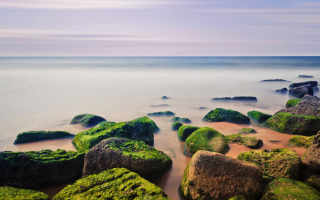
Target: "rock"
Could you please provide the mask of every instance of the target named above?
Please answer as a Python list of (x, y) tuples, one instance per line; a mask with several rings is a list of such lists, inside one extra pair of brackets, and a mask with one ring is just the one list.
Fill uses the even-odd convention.
[(101, 122), (104, 121), (106, 121), (107, 120), (99, 116), (91, 114), (80, 114), (82, 115), (78, 115), (73, 118), (70, 124), (72, 125), (75, 124), (79, 124), (85, 127), (91, 127), (95, 126)]
[(287, 88), (281, 88), (283, 89), (278, 89), (277, 88), (276, 93), (286, 94), (288, 91), (288, 89)]
[(306, 184), (318, 190), (320, 190), (320, 175), (318, 174), (316, 175), (311, 175), (305, 182)]
[(299, 87), (300, 86), (311, 85), (313, 87), (317, 87), (318, 86), (318, 82), (316, 81), (308, 81), (306, 82), (294, 83), (290, 85), (289, 84), (289, 88)]
[(208, 108), (205, 107), (199, 107), (200, 110), (204, 110)]
[(6, 185), (21, 188), (33, 188), (46, 185), (52, 184), (63, 183), (74, 180), (81, 177), (84, 162), (84, 158), (85, 154), (77, 152), (71, 151), (59, 150), (55, 151), (47, 150), (43, 150), (41, 151), (19, 152), (0, 152), (0, 167), (1, 171), (0, 182), (0, 186)]
[(308, 185), (299, 181), (292, 180), (284, 178), (280, 178), (280, 179), (275, 180), (268, 184), (265, 190), (265, 193), (261, 200), (301, 200), (316, 199), (320, 199), (320, 192)]
[(286, 104), (286, 108), (294, 107), (296, 105), (302, 100), (300, 99), (291, 99), (287, 101)]
[(104, 122), (100, 122), (97, 126), (96, 124), (96, 127), (111, 126), (112, 126), (116, 124), (116, 122), (106, 121), (102, 121)]
[(308, 137), (306, 136), (296, 135), (298, 136), (294, 136), (290, 138), (287, 144), (289, 146), (293, 147), (297, 147), (308, 148), (312, 142), (315, 136)]
[(269, 142), (274, 143), (280, 143), (282, 141), (280, 140), (269, 140)]
[[(303, 97), (299, 103), (292, 107), (280, 110), (278, 113), (280, 112), (284, 112), (292, 114), (301, 115), (309, 115), (317, 117), (320, 117), (320, 100), (318, 97), (314, 96), (307, 95)], [(297, 99), (296, 101), (298, 101)], [(288, 105), (288, 102), (287, 103)]]
[(69, 133), (64, 131), (30, 131), (28, 132), (19, 133), (16, 139), (14, 142), (14, 144), (28, 143), (33, 142), (45, 140), (61, 139), (65, 138), (74, 137), (75, 135)]
[(282, 79), (268, 79), (260, 81), (261, 82), (289, 82), (289, 81)]
[(246, 199), (243, 195), (239, 195), (239, 196), (234, 197), (228, 200), (246, 200)]
[(320, 118), (312, 116), (304, 115), (298, 115), (282, 112), (280, 112), (275, 115), (262, 124), (260, 125), (263, 127), (282, 133), (290, 134), (295, 135), (301, 135), (308, 136), (315, 135), (320, 128)]
[(266, 114), (258, 111), (252, 110), (254, 111), (249, 111), (247, 114), (252, 121), (258, 124), (260, 124), (264, 122), (273, 116), (268, 114)]
[(232, 98), (230, 97), (226, 97), (216, 98), (212, 98), (213, 101), (218, 100), (218, 101), (221, 100), (229, 100), (227, 101), (231, 100), (244, 101), (257, 101), (257, 98), (256, 97), (248, 96), (237, 96)]
[(229, 135), (225, 136), (228, 143), (233, 143), (246, 146), (246, 147), (254, 149), (260, 148), (263, 144), (263, 142), (262, 140), (255, 137), (241, 136), (243, 135), (236, 134), (232, 134), (234, 135)]
[(216, 153), (201, 150), (194, 155), (185, 169), (181, 184), (181, 193), (188, 199), (199, 199), (222, 200), (227, 200), (238, 195), (242, 195), (249, 200), (258, 199), (262, 191), (262, 171), (255, 165)]
[(32, 200), (50, 200), (50, 198), (47, 194), (40, 192), (32, 190), (16, 188), (12, 187), (0, 187), (0, 199), (5, 200), (19, 199)]
[(320, 172), (320, 131), (319, 131), (313, 140), (306, 152), (303, 154), (302, 159), (303, 164), (309, 167), (309, 168), (318, 172)]
[(141, 141), (137, 141), (131, 140), (124, 138), (110, 138), (102, 141), (89, 150), (86, 155), (84, 161), (83, 176), (86, 176), (99, 173), (106, 170), (114, 168), (125, 168), (140, 175), (141, 176), (146, 179), (151, 180), (155, 178), (160, 175), (167, 170), (172, 167), (172, 162), (171, 158), (164, 153), (148, 145)]
[(313, 87), (313, 92), (316, 93), (314, 92), (319, 92), (319, 87)]
[(203, 127), (195, 131), (186, 139), (185, 144), (185, 150), (186, 150), (185, 154), (188, 155), (196, 153), (198, 150), (202, 150), (215, 152), (222, 153), (226, 153), (229, 149), (225, 136), (213, 129), (208, 127)]
[(147, 116), (173, 116), (176, 114), (170, 111), (165, 111), (163, 112), (158, 112), (148, 113)]
[(219, 98), (212, 98), (213, 101), (218, 100), (232, 100), (232, 98), (230, 97), (221, 97)]
[(170, 105), (167, 104), (162, 104), (158, 105), (152, 105), (149, 107), (165, 107)]
[(179, 129), (183, 124), (180, 122), (174, 122), (172, 125), (172, 130), (176, 130), (174, 131), (178, 130), (179, 130)]
[(170, 120), (173, 122), (190, 123), (191, 123), (191, 120), (187, 118), (174, 117)]
[(54, 200), (77, 199), (135, 199), (166, 200), (170, 200), (170, 198), (164, 193), (162, 189), (155, 185), (140, 177), (139, 175), (124, 168), (114, 168), (101, 172), (101, 173), (81, 178), (71, 185), (69, 185), (62, 190), (53, 198)]
[(131, 121), (115, 123), (108, 124), (108, 123), (103, 126), (91, 128), (91, 129), (78, 133), (75, 137), (73, 141), (74, 146), (76, 147), (78, 151), (85, 152), (89, 151), (90, 149), (101, 141), (108, 138), (115, 137), (120, 137), (127, 138), (132, 140), (143, 141), (149, 145), (154, 145), (154, 137), (153, 133), (159, 129), (154, 121), (153, 121), (147, 117), (142, 117)]
[(161, 100), (162, 99), (165, 100), (166, 99), (170, 99), (170, 98), (166, 96), (162, 96)]
[(199, 128), (199, 127), (187, 125), (184, 125), (180, 127), (178, 131), (178, 136), (181, 141), (185, 141), (193, 132), (201, 128)]
[(241, 134), (245, 135), (248, 134), (252, 134), (257, 133), (254, 129), (250, 128), (243, 128), (237, 133), (241, 135)]
[(300, 75), (297, 77), (302, 78), (314, 78), (314, 76), (308, 75)]
[(295, 87), (289, 90), (289, 94), (298, 98), (302, 98), (303, 97), (307, 94), (311, 95), (315, 94), (313, 93), (313, 89), (310, 85), (307, 85), (303, 86)]
[(239, 154), (238, 159), (244, 161), (251, 162), (259, 166), (263, 171), (263, 176), (264, 182), (268, 183), (274, 179), (281, 178), (288, 178), (298, 180), (300, 179), (301, 167), (301, 162), (299, 154), (294, 151), (290, 149), (274, 149), (270, 151), (266, 150), (258, 150), (250, 151)]
[(228, 110), (221, 108), (216, 108), (215, 110), (211, 110), (210, 112), (206, 114), (202, 120), (206, 122), (221, 122), (226, 121), (224, 122), (239, 123), (248, 124), (250, 123), (250, 119), (248, 117), (237, 111), (232, 110)]

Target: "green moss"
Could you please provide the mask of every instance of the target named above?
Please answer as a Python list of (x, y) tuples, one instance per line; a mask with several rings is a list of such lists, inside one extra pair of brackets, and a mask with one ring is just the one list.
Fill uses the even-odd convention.
[(189, 123), (191, 123), (191, 120), (187, 118), (173, 117), (171, 121), (174, 122)]
[(252, 121), (258, 124), (260, 124), (264, 122), (270, 118), (271, 117), (273, 116), (268, 114), (267, 114), (257, 111), (253, 110), (255, 111), (249, 111), (247, 114)]
[(115, 123), (107, 123), (102, 126), (92, 128), (86, 131), (81, 132), (76, 135), (73, 142), (78, 151), (85, 152), (89, 151), (90, 149), (101, 141), (108, 138), (113, 137), (120, 137), (127, 138), (133, 140), (143, 141), (149, 145), (153, 145), (154, 141), (153, 133), (158, 130), (157, 125), (152, 120), (147, 117), (142, 117), (131, 121)]
[(263, 178), (265, 182), (269, 182), (277, 178), (288, 178), (298, 180), (300, 179), (301, 163), (300, 156), (294, 151), (290, 149), (274, 149), (271, 151), (264, 150), (260, 151), (258, 150), (246, 152), (239, 154), (238, 159), (250, 162), (255, 164), (259, 166), (263, 171)]
[(221, 122), (226, 121), (224, 122), (239, 123), (243, 123), (247, 124), (250, 123), (250, 119), (246, 116), (239, 112), (231, 110), (227, 110), (222, 108), (217, 108), (214, 110), (212, 110), (204, 116), (203, 121), (210, 122)]
[(280, 178), (280, 179), (275, 180), (268, 184), (265, 190), (266, 191), (264, 195), (261, 200), (271, 200), (269, 199), (276, 200), (319, 200), (320, 198), (320, 192), (308, 185), (301, 182), (284, 178)]
[(78, 115), (73, 118), (70, 124), (79, 124), (85, 127), (90, 127), (94, 126), (103, 121), (107, 121), (105, 119), (99, 116), (91, 114), (80, 114), (82, 115)]
[(239, 195), (239, 196), (234, 197), (228, 200), (246, 200), (246, 199), (243, 195)]
[(0, 199), (5, 200), (22, 200), (20, 199), (29, 200), (50, 200), (50, 198), (47, 194), (40, 192), (39, 192), (32, 190), (22, 189), (10, 187), (0, 187)]
[(296, 105), (302, 100), (300, 99), (291, 99), (287, 101), (286, 104), (286, 108), (294, 107)]
[(298, 136), (294, 136), (290, 138), (287, 144), (289, 146), (295, 147), (299, 147), (308, 148), (309, 146), (312, 142), (315, 136), (311, 136), (311, 137), (296, 135)]
[(170, 111), (165, 111), (163, 112), (158, 112), (148, 113), (147, 116), (173, 116), (176, 114)]
[(305, 183), (318, 190), (320, 190), (320, 176), (318, 175), (311, 175), (305, 182)]
[(101, 172), (101, 173), (85, 177), (78, 180), (73, 184), (69, 185), (57, 194), (53, 199), (56, 200), (81, 199), (132, 199), (136, 200), (140, 199), (161, 200), (170, 199), (162, 190), (162, 189), (142, 178), (139, 175), (124, 168), (114, 168), (109, 170)]
[(42, 186), (48, 184), (61, 183), (76, 179), (76, 178), (81, 177), (85, 154), (77, 152), (72, 151), (58, 150), (57, 151), (47, 150), (38, 151), (20, 152), (0, 152), (0, 166), (1, 172), (0, 181), (0, 185), (5, 185), (22, 188), (33, 188), (40, 185)]
[(104, 122), (100, 122), (99, 125), (98, 123), (96, 127), (108, 126), (112, 126), (116, 124), (115, 122), (109, 121), (102, 121)]
[(171, 125), (173, 131), (174, 130), (179, 130), (179, 129), (183, 124), (180, 122), (175, 122)]
[(180, 188), (182, 195), (183, 193), (185, 197), (189, 199), (190, 198), (191, 198), (190, 192), (190, 188), (188, 188), (193, 186), (191, 185), (190, 185), (188, 181), (188, 177), (190, 162), (189, 162), (186, 167), (184, 171), (184, 173), (182, 179)]
[(313, 116), (305, 115), (296, 115), (288, 113), (280, 112), (275, 115), (262, 124), (260, 125), (262, 126), (281, 133), (284, 133), (296, 135), (304, 135), (308, 136), (315, 135), (320, 129), (320, 118), (318, 118)]
[(204, 127), (195, 131), (187, 138), (185, 143), (187, 150), (191, 153), (195, 153), (199, 150), (203, 150), (221, 153), (226, 153), (229, 149), (229, 148), (224, 135), (213, 129), (208, 127)]
[(180, 140), (184, 141), (195, 131), (199, 129), (199, 127), (187, 125), (183, 125), (179, 128), (178, 132), (178, 136)]
[(225, 136), (228, 143), (235, 143), (241, 145), (243, 145), (249, 148), (257, 148), (261, 147), (263, 143), (262, 140), (259, 139), (255, 137), (250, 137), (244, 136), (237, 134), (232, 134), (234, 135), (229, 135)]
[(74, 135), (64, 131), (30, 131), (28, 132), (24, 132), (19, 134), (14, 142), (14, 144), (26, 143), (40, 141), (45, 140), (60, 139), (70, 137), (74, 137)]
[(240, 134), (245, 134), (243, 135), (250, 134), (257, 133), (256, 130), (255, 130), (251, 128), (243, 128), (237, 133)]

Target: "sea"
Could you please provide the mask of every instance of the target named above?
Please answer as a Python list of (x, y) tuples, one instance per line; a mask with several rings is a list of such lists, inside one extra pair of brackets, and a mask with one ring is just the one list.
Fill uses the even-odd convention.
[[(291, 136), (262, 128), (255, 125), (241, 125), (224, 122), (214, 123), (206, 123), (201, 120), (209, 111), (218, 108), (232, 109), (245, 114), (249, 111), (256, 110), (272, 115), (281, 109), (285, 108), (286, 101), (294, 97), (287, 94), (279, 94), (274, 91), (288, 86), (292, 83), (314, 80), (320, 82), (320, 57), (0, 57), (0, 151), (33, 151), (45, 149), (55, 149), (75, 150), (70, 139), (56, 140), (17, 145), (12, 145), (16, 137), (20, 132), (43, 130), (63, 130), (75, 134), (87, 129), (77, 125), (69, 125), (75, 115), (86, 113), (95, 114), (103, 117), (107, 120), (116, 122), (127, 121), (144, 116), (148, 113), (162, 111), (172, 111), (179, 117), (188, 118), (192, 121), (191, 125), (202, 127), (207, 126), (211, 127), (226, 135), (237, 133), (242, 127), (253, 127), (259, 132), (253, 136), (263, 139), (264, 144), (260, 149), (288, 148), (286, 144)], [(184, 143), (178, 140), (177, 131), (171, 131), (171, 117), (151, 117), (160, 128), (160, 132), (154, 134), (154, 147), (164, 152), (173, 159), (173, 168), (152, 182), (160, 187), (173, 199), (181, 199), (179, 189), (184, 169), (191, 158), (183, 155), (183, 147)], [(236, 96), (253, 96), (258, 98), (257, 102), (212, 101), (211, 98), (230, 97)], [(252, 150), (240, 145), (231, 144), (227, 156), (236, 157), (242, 152)], [(52, 196), (61, 190), (65, 185), (38, 188)], [(289, 82), (260, 82), (266, 79), (283, 79)], [(295, 150), (302, 156), (305, 149), (288, 147)], [(311, 75), (315, 78), (299, 78), (298, 75)], [(268, 140), (279, 140), (279, 143), (273, 143)], [(170, 99), (161, 99), (165, 95)]]

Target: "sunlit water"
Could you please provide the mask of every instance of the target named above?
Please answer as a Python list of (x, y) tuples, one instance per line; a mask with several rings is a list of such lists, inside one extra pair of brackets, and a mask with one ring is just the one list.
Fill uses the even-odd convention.
[[(17, 134), (21, 132), (35, 130), (64, 130), (75, 134), (86, 129), (76, 125), (68, 125), (75, 114), (90, 113), (100, 115), (108, 120), (117, 122), (131, 120), (145, 115), (150, 112), (171, 110), (177, 116), (190, 118), (195, 126), (210, 126), (226, 135), (237, 133), (243, 127), (249, 126), (221, 122), (208, 124), (201, 121), (204, 115), (214, 108), (219, 107), (236, 110), (245, 113), (252, 110), (257, 110), (271, 114), (285, 107), (285, 102), (292, 97), (285, 95), (276, 94), (274, 90), (289, 86), (290, 82), (260, 82), (260, 80), (281, 78), (294, 82), (313, 80), (320, 81), (320, 57), (207, 57), (199, 58), (0, 58), (0, 92), (1, 96), (0, 105), (0, 150), (25, 151), (47, 149), (58, 149), (75, 150), (71, 143), (71, 139), (38, 142), (30, 144), (16, 145), (12, 144)], [(183, 143), (178, 140), (176, 131), (172, 131), (170, 118), (164, 117), (154, 117), (153, 119), (162, 130), (155, 134), (155, 148), (163, 151), (173, 159), (173, 168), (153, 182), (159, 186), (173, 199), (179, 199), (178, 189), (184, 169), (190, 158), (183, 155)], [(285, 148), (287, 142), (291, 136), (251, 125), (259, 132), (254, 136), (263, 140), (264, 144), (263, 149)], [(254, 96), (258, 98), (258, 102), (254, 103), (242, 102), (213, 102), (212, 97)], [(239, 153), (251, 150), (243, 146), (231, 144), (227, 156), (237, 157)], [(41, 190), (53, 195), (63, 188), (63, 186), (47, 188)], [(314, 75), (316, 78), (308, 79), (298, 78), (299, 74)], [(292, 148), (302, 155), (305, 149), (300, 148)], [(167, 103), (168, 107), (150, 107)], [(163, 95), (171, 98), (167, 100), (160, 100)], [(268, 140), (280, 140), (280, 143), (272, 143)], [(206, 107), (208, 110), (200, 110), (199, 107)]]

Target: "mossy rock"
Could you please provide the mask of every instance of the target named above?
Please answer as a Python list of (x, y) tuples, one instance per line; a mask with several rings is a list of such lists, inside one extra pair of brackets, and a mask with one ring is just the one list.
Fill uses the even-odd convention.
[(95, 126), (101, 122), (104, 121), (106, 121), (107, 120), (99, 116), (91, 114), (81, 114), (76, 116), (72, 119), (72, 120), (70, 124), (73, 125), (73, 124), (77, 124), (81, 125), (85, 127), (91, 127)]
[(133, 172), (137, 173), (144, 178), (151, 180), (157, 177), (167, 170), (171, 168), (172, 164), (171, 158), (164, 153), (146, 144), (142, 141), (137, 141), (131, 140), (124, 138), (110, 138), (102, 141), (89, 150), (85, 157), (84, 161), (83, 176), (95, 174), (109, 169), (116, 168), (124, 168), (128, 169)]
[(290, 149), (274, 149), (270, 151), (266, 150), (258, 150), (250, 151), (239, 154), (238, 159), (253, 163), (259, 166), (263, 170), (263, 174), (264, 182), (268, 183), (273, 180), (279, 178), (288, 178), (298, 180), (300, 179), (301, 167), (301, 162), (299, 154), (294, 151)]
[(318, 190), (320, 190), (320, 176), (319, 174), (317, 175), (311, 175), (305, 182), (305, 183), (314, 188)]
[(147, 117), (142, 117), (131, 121), (115, 123), (107, 123), (101, 126), (92, 128), (88, 130), (78, 133), (75, 137), (73, 141), (74, 146), (76, 147), (78, 151), (85, 152), (89, 151), (90, 149), (101, 141), (108, 138), (115, 137), (120, 137), (127, 138), (132, 140), (143, 141), (149, 145), (154, 145), (154, 138), (153, 133), (159, 129), (154, 121), (153, 121)]
[(241, 135), (252, 134), (257, 133), (257, 131), (251, 128), (243, 128), (237, 133)]
[(294, 107), (296, 105), (302, 100), (300, 99), (291, 99), (287, 101), (286, 104), (286, 108)]
[(158, 112), (149, 113), (146, 115), (151, 117), (159, 116), (175, 116), (175, 113), (174, 113), (170, 111), (168, 111), (160, 112), (162, 111)]
[(56, 200), (86, 199), (128, 199), (141, 200), (145, 199), (156, 200), (166, 200), (170, 199), (163, 191), (162, 189), (144, 179), (137, 174), (128, 170), (124, 168), (114, 168), (101, 172), (101, 173), (84, 177), (78, 180), (73, 184), (66, 187), (57, 194), (53, 199)]
[(217, 131), (211, 128), (207, 127), (203, 127), (195, 131), (186, 139), (185, 144), (185, 150), (187, 151), (184, 153), (188, 155), (196, 153), (199, 150), (212, 151), (210, 152), (226, 153), (229, 149), (225, 136)]
[(234, 135), (229, 135), (225, 136), (228, 143), (233, 143), (246, 146), (246, 147), (254, 149), (259, 148), (263, 145), (263, 141), (262, 140), (255, 137), (241, 136), (243, 135), (236, 134), (232, 134)]
[(33, 190), (16, 188), (12, 187), (7, 187), (0, 187), (0, 199), (5, 200), (23, 200), (21, 199), (28, 200), (50, 200), (50, 198), (47, 194)]
[(14, 142), (14, 144), (28, 143), (33, 142), (45, 140), (61, 139), (70, 137), (74, 137), (75, 135), (69, 133), (64, 131), (30, 131), (28, 132), (19, 133), (16, 139)]
[(293, 147), (297, 147), (308, 148), (312, 142), (315, 136), (308, 137), (306, 136), (296, 135), (298, 136), (294, 136), (290, 138), (287, 144), (289, 146)]
[(265, 127), (278, 132), (283, 133), (297, 135), (303, 135), (308, 136), (315, 135), (320, 129), (320, 118), (312, 116), (306, 115), (298, 115), (282, 112), (280, 112), (275, 115), (262, 124), (260, 126)]
[(265, 190), (265, 193), (261, 200), (313, 200), (319, 200), (320, 198), (320, 192), (308, 185), (302, 182), (284, 178), (280, 178), (275, 180), (268, 184)]
[(171, 126), (173, 131), (174, 129), (175, 131), (178, 130), (179, 130), (179, 129), (183, 124), (180, 122), (174, 122)]
[(246, 199), (243, 195), (239, 195), (239, 196), (234, 197), (228, 200), (246, 200)]
[(232, 110), (228, 110), (221, 108), (217, 108), (214, 110), (212, 110), (204, 116), (203, 121), (208, 122), (222, 122), (241, 123), (248, 124), (250, 123), (250, 119), (248, 117), (237, 111)]
[(193, 126), (187, 125), (183, 125), (179, 128), (178, 132), (178, 136), (181, 141), (185, 141), (192, 133), (200, 128), (200, 127)]
[(268, 114), (267, 114), (257, 111), (253, 110), (255, 111), (249, 111), (247, 114), (252, 121), (258, 124), (260, 124), (264, 122), (273, 116)]
[(100, 122), (100, 123), (96, 125), (96, 127), (107, 126), (111, 126), (116, 124), (116, 122), (108, 121), (102, 121), (104, 122)]
[(0, 186), (11, 186), (21, 188), (33, 188), (46, 185), (52, 184), (63, 183), (74, 180), (81, 177), (84, 162), (84, 158), (85, 154), (80, 152), (60, 150), (55, 151), (49, 150), (44, 150), (40, 151), (18, 152), (0, 152), (0, 167), (1, 171), (0, 182)]
[(187, 118), (174, 117), (170, 120), (173, 122), (190, 123), (191, 123), (191, 120)]

